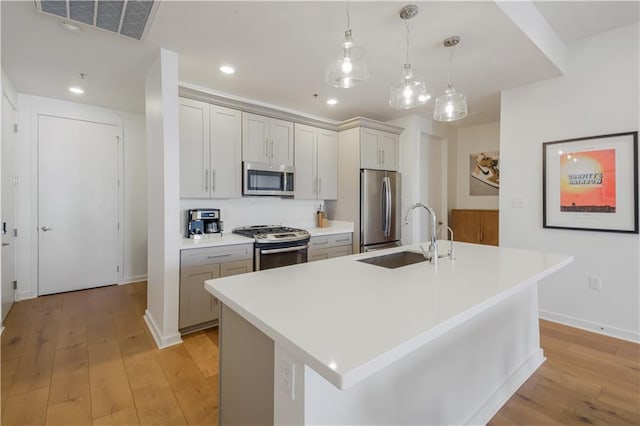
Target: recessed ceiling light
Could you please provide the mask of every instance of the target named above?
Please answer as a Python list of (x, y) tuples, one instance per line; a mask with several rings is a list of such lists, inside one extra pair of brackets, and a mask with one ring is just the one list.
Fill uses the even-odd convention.
[(72, 86), (71, 88), (70, 86), (68, 90), (74, 94), (79, 95), (84, 94), (84, 90), (81, 88), (76, 86)]
[(329, 105), (335, 105), (339, 102), (336, 99), (332, 98), (331, 98), (326, 101), (326, 103)]
[(222, 72), (226, 74), (233, 74), (235, 73), (235, 69), (231, 66), (227, 65), (224, 65), (219, 68), (221, 72)]
[(77, 33), (82, 31), (82, 28), (79, 26), (72, 24), (69, 23), (65, 21), (62, 21), (61, 24), (62, 27), (66, 30), (70, 32)]

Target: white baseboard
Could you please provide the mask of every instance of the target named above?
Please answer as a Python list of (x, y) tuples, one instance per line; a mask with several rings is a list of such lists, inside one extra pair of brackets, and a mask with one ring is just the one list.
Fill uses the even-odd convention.
[(514, 394), (519, 388), (542, 364), (546, 359), (543, 354), (542, 349), (539, 349), (517, 369), (516, 369), (506, 381), (486, 402), (466, 423), (470, 425), (486, 425), (495, 415), (500, 409)]
[(124, 280), (120, 282), (119, 281), (118, 285), (128, 284), (140, 282), (145, 281), (147, 281), (147, 275), (139, 275), (137, 276), (126, 277), (122, 279)]
[(629, 330), (621, 329), (607, 325), (599, 324), (593, 322), (542, 310), (539, 310), (539, 317), (542, 319), (581, 329), (628, 341), (635, 343), (640, 343), (640, 333)]
[(159, 349), (163, 349), (167, 347), (182, 343), (181, 337), (179, 333), (172, 335), (164, 337), (161, 335), (160, 331), (152, 317), (151, 313), (147, 309), (143, 318), (157, 345)]
[(34, 292), (30, 291), (28, 292), (16, 292), (15, 295), (15, 300), (16, 302), (24, 300), (33, 299), (38, 297), (38, 296), (37, 292)]

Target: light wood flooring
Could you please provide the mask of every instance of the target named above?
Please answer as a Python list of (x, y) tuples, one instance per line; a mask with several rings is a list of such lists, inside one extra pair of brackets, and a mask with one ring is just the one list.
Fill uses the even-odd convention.
[[(2, 337), (1, 382), (2, 425), (162, 425), (212, 425), (217, 423), (218, 383), (218, 365), (217, 328), (185, 336), (183, 344), (161, 350), (157, 349), (142, 319), (146, 303), (146, 283), (137, 283), (48, 296), (16, 303), (9, 314)], [(626, 342), (541, 320), (541, 341), (547, 360), (494, 417), (489, 425), (561, 425), (589, 424), (604, 425), (640, 425), (640, 345)]]
[(502, 408), (492, 420), (489, 425), (576, 425), (580, 424), (607, 425), (640, 425), (640, 345), (565, 326), (552, 322), (540, 320), (541, 344), (547, 360)]
[(1, 381), (2, 425), (147, 425), (217, 425), (218, 386), (217, 328), (185, 336), (182, 344), (158, 351), (142, 319), (146, 305), (146, 283), (136, 283), (47, 296), (15, 303), (5, 322), (5, 330), (2, 336)]

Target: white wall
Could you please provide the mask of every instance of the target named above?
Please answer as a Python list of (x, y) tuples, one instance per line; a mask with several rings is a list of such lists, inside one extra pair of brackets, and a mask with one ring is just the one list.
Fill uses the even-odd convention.
[[(421, 182), (421, 176), (429, 175), (424, 168), (428, 167), (424, 162), (425, 147), (420, 146), (424, 143), (441, 143), (444, 154), (442, 161), (443, 162), (442, 187), (445, 198), (443, 204), (449, 199), (448, 179), (449, 173), (446, 153), (450, 151), (449, 144), (455, 143), (456, 132), (454, 127), (433, 121), (427, 118), (412, 115), (388, 122), (405, 129), (399, 137), (400, 149), (399, 170), (402, 175), (402, 197), (401, 215), (403, 219), (409, 206), (416, 202), (430, 202), (424, 199), (429, 182)], [(427, 234), (430, 228), (427, 215), (422, 212), (415, 211), (410, 217), (408, 225), (402, 224), (402, 243), (405, 245), (427, 240)], [(449, 222), (445, 214), (437, 219), (445, 223)], [(445, 213), (448, 207), (444, 206)]]
[(456, 185), (455, 208), (460, 209), (498, 209), (499, 205), (499, 196), (471, 196), (469, 190), (469, 169), (470, 155), (474, 153), (489, 151), (498, 151), (500, 148), (500, 122), (494, 122), (475, 126), (467, 127), (458, 129), (457, 135), (456, 150), (455, 157), (452, 157), (452, 161), (455, 165), (456, 175)]
[(140, 170), (146, 169), (146, 159), (143, 154), (145, 145), (144, 117), (141, 115), (37, 96), (18, 94), (18, 208), (17, 225), (19, 230), (18, 243), (17, 300), (37, 296), (37, 204), (37, 116), (41, 113), (118, 124), (123, 131), (124, 156), (123, 173), (124, 178), (123, 239), (123, 264), (121, 278), (122, 283), (146, 279), (146, 182), (140, 175)]
[[(565, 76), (503, 91), (501, 103), (501, 163), (500, 236), (502, 246), (529, 248), (575, 255), (574, 263), (540, 283), (540, 308), (542, 317), (640, 342), (640, 237), (636, 235), (583, 231), (542, 229), (542, 142), (639, 130), (639, 81), (639, 28), (636, 24), (577, 41), (568, 46), (567, 72)], [(602, 290), (589, 290), (588, 280), (590, 276), (602, 277)], [(513, 198), (524, 200), (524, 208), (512, 208)]]
[(145, 77), (145, 95), (147, 146), (148, 206), (148, 269), (147, 306), (144, 318), (157, 344), (161, 348), (181, 342), (178, 326), (179, 292), (179, 240), (176, 236), (176, 232), (179, 228), (179, 213), (180, 209), (179, 190), (178, 94), (178, 55), (162, 48)]

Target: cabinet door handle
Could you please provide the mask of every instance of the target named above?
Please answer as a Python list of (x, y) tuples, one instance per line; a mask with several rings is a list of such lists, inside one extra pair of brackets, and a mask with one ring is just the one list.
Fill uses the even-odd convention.
[(318, 195), (322, 193), (321, 180), (321, 178), (318, 178), (318, 192), (317, 190)]
[(477, 233), (477, 240), (480, 241), (481, 241), (481, 235), (479, 231)]
[(204, 188), (207, 193), (209, 190), (209, 171), (210, 170), (206, 169), (204, 171)]
[(269, 156), (269, 139), (265, 139), (265, 156), (268, 160)]
[(271, 141), (271, 153), (270, 158), (273, 158), (274, 154), (274, 142), (272, 138)]
[(211, 172), (212, 183), (211, 186), (211, 190), (214, 191), (215, 191), (216, 187), (216, 172), (217, 171), (213, 170)]
[(384, 166), (385, 162), (385, 151), (383, 150), (381, 150), (382, 156), (382, 163)]
[(480, 241), (483, 241), (483, 231), (480, 231)]
[(207, 256), (207, 258), (212, 259), (220, 258), (225, 257), (231, 256), (233, 254), (231, 253), (225, 253), (227, 254), (215, 255), (211, 255)]
[(349, 238), (344, 238), (346, 239), (337, 239), (336, 242), (349, 242)]
[(381, 163), (381, 152), (378, 148), (377, 154), (378, 158), (377, 159), (378, 164), (380, 165)]

